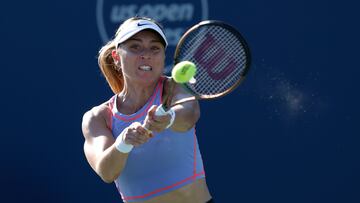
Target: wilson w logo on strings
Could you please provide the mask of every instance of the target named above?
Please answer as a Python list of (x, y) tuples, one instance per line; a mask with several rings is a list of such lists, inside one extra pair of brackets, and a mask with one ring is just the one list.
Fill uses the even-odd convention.
[[(211, 78), (215, 80), (220, 80), (224, 79), (232, 73), (236, 69), (237, 65), (234, 58), (226, 54), (225, 49), (222, 45), (217, 43), (214, 37), (208, 32), (205, 36), (205, 40), (201, 43), (195, 51), (194, 57), (199, 67), (203, 67)], [(225, 64), (221, 64), (220, 71), (218, 71), (220, 63), (222, 63), (225, 61), (227, 62)], [(216, 49), (215, 52), (208, 51)]]

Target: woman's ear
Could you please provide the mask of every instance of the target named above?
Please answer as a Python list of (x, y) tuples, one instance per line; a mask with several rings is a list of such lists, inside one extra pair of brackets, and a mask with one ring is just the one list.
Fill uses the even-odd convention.
[(120, 57), (116, 50), (112, 50), (112, 54), (111, 52), (112, 56), (112, 57), (115, 62), (119, 62), (120, 61)]
[(114, 67), (117, 71), (121, 71), (120, 62), (120, 57), (116, 50), (112, 50), (111, 54), (114, 61), (115, 66)]

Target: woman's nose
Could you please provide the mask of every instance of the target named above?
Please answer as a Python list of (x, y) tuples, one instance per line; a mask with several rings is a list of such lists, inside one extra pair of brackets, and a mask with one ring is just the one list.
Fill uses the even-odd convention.
[(150, 50), (146, 49), (145, 49), (141, 52), (140, 57), (142, 59), (150, 59), (151, 55)]

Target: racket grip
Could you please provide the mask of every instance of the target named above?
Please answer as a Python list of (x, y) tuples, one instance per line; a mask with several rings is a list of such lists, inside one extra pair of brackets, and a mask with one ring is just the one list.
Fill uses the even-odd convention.
[(163, 116), (168, 114), (167, 110), (166, 112), (162, 104), (158, 106), (155, 112), (155, 115), (158, 116)]
[[(171, 117), (171, 120), (169, 124), (166, 128), (169, 128), (173, 123), (175, 119), (175, 112), (173, 110), (165, 111), (165, 110), (162, 104), (158, 106), (155, 112), (156, 117), (157, 116), (161, 116), (168, 115), (168, 113)], [(150, 133), (152, 133), (152, 131), (148, 129), (147, 125), (144, 122), (142, 125), (143, 129), (144, 128)]]
[(171, 117), (171, 119), (169, 125), (165, 128), (167, 128), (171, 127), (174, 122), (175, 118), (175, 111), (172, 109), (171, 108), (167, 111), (166, 112), (162, 104), (158, 106), (155, 112), (155, 115), (158, 116), (170, 115)]
[[(162, 105), (162, 104), (158, 106), (155, 112), (155, 115), (158, 116), (167, 115), (167, 113), (164, 109)], [(142, 125), (142, 127), (146, 129), (149, 133), (152, 133), (152, 131), (148, 129), (148, 128), (145, 123), (145, 121)]]

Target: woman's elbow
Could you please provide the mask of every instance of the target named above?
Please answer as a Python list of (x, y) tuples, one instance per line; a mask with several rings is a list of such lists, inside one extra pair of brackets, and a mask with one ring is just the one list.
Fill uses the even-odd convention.
[(102, 167), (97, 167), (96, 171), (97, 173), (100, 177), (105, 183), (112, 183), (116, 180), (119, 175), (120, 174), (109, 172), (111, 171), (106, 171), (102, 169), (100, 168)]
[(118, 175), (102, 174), (98, 173), (98, 174), (102, 180), (106, 183), (110, 183), (108, 184), (112, 183), (117, 179)]
[(101, 178), (104, 182), (109, 184), (114, 182), (116, 180), (113, 178), (109, 178), (104, 176), (100, 176)]

